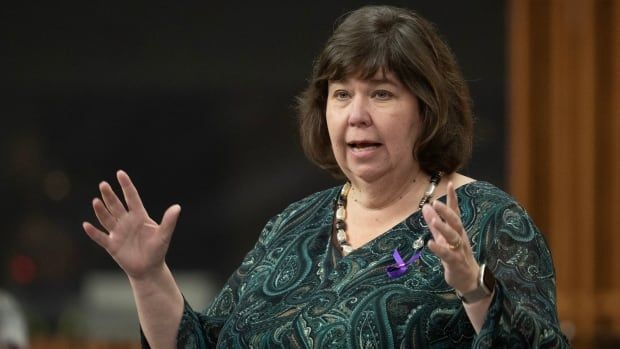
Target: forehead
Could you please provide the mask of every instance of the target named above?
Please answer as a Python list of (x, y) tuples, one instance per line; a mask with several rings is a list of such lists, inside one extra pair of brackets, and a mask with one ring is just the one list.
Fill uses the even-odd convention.
[(345, 76), (339, 79), (330, 79), (329, 81), (330, 85), (334, 83), (342, 83), (361, 82), (373, 84), (391, 84), (399, 87), (403, 86), (400, 80), (393, 72), (385, 69), (378, 69), (375, 73), (371, 75), (367, 75), (359, 72)]

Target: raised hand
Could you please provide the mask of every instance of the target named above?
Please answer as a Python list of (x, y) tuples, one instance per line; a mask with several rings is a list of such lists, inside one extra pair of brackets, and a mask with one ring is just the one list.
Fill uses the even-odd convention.
[(181, 209), (179, 205), (173, 205), (166, 210), (160, 224), (150, 218), (144, 207), (138, 192), (127, 174), (119, 169), (117, 176), (127, 207), (124, 206), (122, 202), (107, 182), (101, 182), (99, 186), (102, 197), (93, 199), (92, 204), (95, 213), (101, 225), (107, 232), (102, 231), (87, 221), (83, 223), (83, 228), (90, 238), (106, 250), (130, 278), (139, 279), (147, 277), (153, 272), (159, 272), (164, 266), (167, 249)]
[(473, 254), (471, 246), (466, 232), (461, 221), (456, 192), (451, 181), (447, 186), (447, 202), (445, 204), (436, 200), (430, 205), (425, 205), (423, 209), (423, 215), (433, 235), (433, 240), (428, 241), (428, 246), (431, 251), (440, 258), (444, 269), (445, 280), (452, 287), (461, 292), (466, 292), (473, 289), (477, 286), (477, 278), (479, 271), (479, 266)]

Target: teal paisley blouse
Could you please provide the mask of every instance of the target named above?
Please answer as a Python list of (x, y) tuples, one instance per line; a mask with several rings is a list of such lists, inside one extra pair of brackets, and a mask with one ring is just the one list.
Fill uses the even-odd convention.
[(568, 347), (566, 340), (559, 330), (556, 306), (554, 271), (551, 256), (544, 239), (527, 214), (509, 195), (486, 182), (474, 182), (457, 188), (462, 220), (470, 239), (477, 260), (488, 265), (498, 280), (494, 298), (480, 334), (476, 334), (454, 290), (445, 281), (440, 260), (425, 247), (418, 262), (410, 267), (406, 274), (396, 279), (389, 279), (384, 268), (393, 263), (392, 252), (396, 247), (405, 260), (414, 254), (413, 242), (422, 235), (427, 241), (431, 235), (419, 210), (390, 230), (343, 258), (331, 241), (335, 201), (340, 188), (332, 188), (312, 195), (291, 205), (268, 222), (255, 245), (209, 307), (203, 312), (196, 312), (186, 303), (178, 333), (178, 348), (425, 348)]

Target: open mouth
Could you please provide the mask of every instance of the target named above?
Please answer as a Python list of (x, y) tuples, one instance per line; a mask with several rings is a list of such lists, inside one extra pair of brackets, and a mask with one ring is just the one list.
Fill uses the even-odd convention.
[(355, 151), (359, 151), (376, 149), (378, 147), (382, 145), (381, 143), (371, 142), (350, 142), (346, 144)]

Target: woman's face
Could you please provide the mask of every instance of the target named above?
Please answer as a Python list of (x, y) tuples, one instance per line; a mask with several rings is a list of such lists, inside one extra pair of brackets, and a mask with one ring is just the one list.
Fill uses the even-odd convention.
[(412, 175), (417, 172), (418, 165), (413, 156), (413, 147), (419, 133), (421, 119), (417, 99), (392, 73), (379, 71), (370, 79), (366, 80), (350, 77), (340, 81), (330, 81), (328, 87), (328, 95), (326, 111), (326, 121), (333, 151), (337, 162), (344, 173), (351, 181), (361, 180), (365, 182), (372, 182), (385, 176)]

